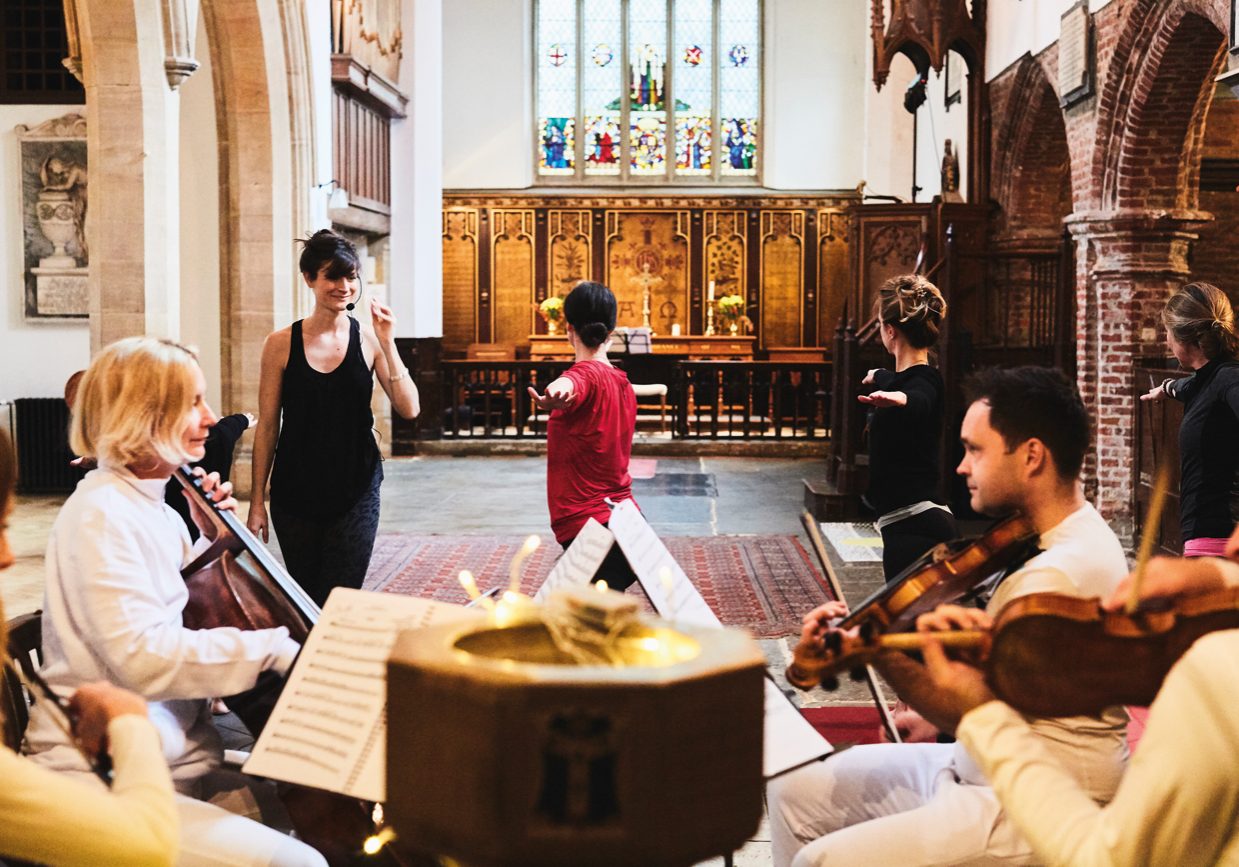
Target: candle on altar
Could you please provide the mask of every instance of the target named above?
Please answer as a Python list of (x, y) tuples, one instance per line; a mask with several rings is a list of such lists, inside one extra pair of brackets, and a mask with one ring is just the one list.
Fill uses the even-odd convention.
[(708, 293), (707, 300), (712, 303), (715, 299), (715, 281), (711, 280), (708, 285)]

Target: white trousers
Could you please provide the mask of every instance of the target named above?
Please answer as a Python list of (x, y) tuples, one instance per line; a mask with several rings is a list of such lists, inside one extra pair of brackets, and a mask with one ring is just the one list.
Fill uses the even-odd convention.
[(880, 744), (859, 746), (769, 782), (767, 796), (775, 867), (811, 867), (843, 865), (1023, 865), (1036, 863), (1029, 847), (1006, 819), (991, 788), (958, 782), (952, 770), (953, 744)]
[[(327, 867), (327, 862), (317, 850), (262, 822), (287, 825), (287, 816), (277, 797), (274, 785), (228, 769), (216, 769), (191, 780), (179, 779), (174, 772), (175, 800), (181, 826), (178, 859), (179, 867)], [(67, 771), (82, 780), (102, 787), (103, 783), (91, 774)]]

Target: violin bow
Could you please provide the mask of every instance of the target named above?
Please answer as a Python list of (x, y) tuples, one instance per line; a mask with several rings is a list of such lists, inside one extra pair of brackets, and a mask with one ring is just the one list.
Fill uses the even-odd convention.
[[(817, 520), (808, 510), (802, 512), (801, 519), (828, 583), (838, 600), (846, 603), (841, 584), (830, 562)], [(892, 743), (903, 743), (890, 709), (890, 706), (871, 665), (864, 665), (865, 679), (885, 730)]]
[(1125, 614), (1130, 616), (1135, 614), (1139, 604), (1141, 587), (1147, 563), (1151, 556), (1160, 527), (1161, 516), (1163, 511), (1169, 484), (1169, 465), (1162, 462), (1157, 471), (1148, 512), (1145, 517), (1141, 540), (1131, 588), (1125, 606)]
[(26, 688), (34, 701), (38, 701), (40, 695), (51, 706), (56, 709), (49, 715), (55, 725), (65, 734), (86, 760), (92, 772), (110, 788), (112, 780), (112, 763), (110, 755), (102, 749), (98, 755), (90, 755), (74, 731), (76, 716), (68, 703), (63, 698), (56, 694), (37, 671), (26, 668), (12, 660), (8, 660), (7, 664), (10, 670)]

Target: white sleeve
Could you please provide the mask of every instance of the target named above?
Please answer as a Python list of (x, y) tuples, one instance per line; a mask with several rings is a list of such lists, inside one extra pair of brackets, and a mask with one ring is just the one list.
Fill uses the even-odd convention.
[(1239, 761), (1239, 742), (1231, 702), (1239, 680), (1239, 631), (1233, 631), (1222, 644), (1229, 658), (1207, 648), (1211, 638), (1202, 639), (1172, 670), (1150, 712), (1147, 728), (1113, 801), (1103, 809), (1083, 792), (1067, 770), (1052, 756), (1018, 713), (1001, 702), (990, 702), (964, 715), (956, 735), (982, 769), (1010, 817), (1039, 857), (1049, 864), (1088, 867), (1095, 865), (1170, 864), (1185, 867), (1215, 864), (1234, 832), (1239, 809), (1239, 777), (1232, 771)]
[(114, 682), (154, 700), (230, 695), (251, 688), (264, 670), (286, 671), (299, 648), (285, 629), (243, 630), (232, 628), (189, 630), (182, 626), (181, 611), (169, 607), (157, 592), (151, 564), (145, 560), (134, 534), (126, 531), (123, 518), (111, 521), (98, 509), (85, 514), (71, 545), (65, 546), (71, 585), (64, 588), (73, 618)]

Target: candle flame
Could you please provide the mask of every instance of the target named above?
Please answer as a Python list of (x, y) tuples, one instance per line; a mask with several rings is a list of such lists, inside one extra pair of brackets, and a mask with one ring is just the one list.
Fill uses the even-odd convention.
[(367, 855), (376, 855), (389, 843), (396, 838), (395, 832), (389, 827), (384, 827), (376, 833), (366, 838), (363, 844), (363, 852)]
[(596, 589), (601, 592), (605, 592), (609, 590), (609, 585), (605, 579), (599, 579), (595, 584)]

